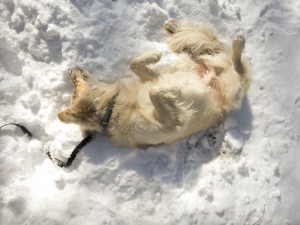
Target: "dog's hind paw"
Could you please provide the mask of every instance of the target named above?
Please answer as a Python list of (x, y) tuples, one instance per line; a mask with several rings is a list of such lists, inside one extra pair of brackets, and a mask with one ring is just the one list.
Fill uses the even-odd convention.
[(232, 41), (232, 46), (233, 50), (242, 51), (244, 49), (245, 45), (245, 39), (244, 35), (240, 34), (236, 36)]
[(163, 26), (163, 27), (167, 33), (171, 35), (175, 33), (176, 33), (176, 32), (181, 25), (179, 21), (175, 20), (170, 20), (166, 22)]

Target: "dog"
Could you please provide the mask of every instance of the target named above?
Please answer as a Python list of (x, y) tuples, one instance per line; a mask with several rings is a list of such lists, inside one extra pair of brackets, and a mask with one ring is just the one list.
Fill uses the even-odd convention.
[(153, 67), (161, 58), (162, 52), (156, 51), (145, 54), (133, 59), (130, 64), (131, 69), (139, 79), (133, 79), (129, 81), (118, 81), (112, 84), (105, 83), (97, 80), (85, 69), (76, 67), (69, 71), (70, 77), (74, 84), (71, 100), (71, 106), (58, 113), (59, 120), (65, 123), (74, 123), (79, 125), (84, 135), (88, 135), (97, 132), (105, 133), (114, 144), (121, 146), (140, 148), (174, 142), (190, 135), (195, 132), (206, 129), (225, 118), (230, 111), (240, 107), (243, 97), (248, 89), (251, 81), (248, 61), (241, 55), (245, 45), (245, 36), (237, 35), (232, 41), (232, 45), (230, 46), (220, 41), (215, 34), (210, 26), (206, 25), (198, 26), (192, 23), (184, 23), (174, 20), (169, 20), (162, 26), (167, 36), (167, 44), (170, 50), (175, 53), (178, 59), (173, 68), (167, 72), (153, 69)]

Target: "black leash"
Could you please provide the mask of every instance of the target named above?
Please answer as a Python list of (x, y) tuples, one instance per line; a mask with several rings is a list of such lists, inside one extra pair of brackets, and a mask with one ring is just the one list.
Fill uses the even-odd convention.
[(1, 129), (6, 126), (10, 125), (14, 125), (20, 128), (23, 132), (23, 133), (27, 135), (30, 140), (33, 136), (33, 135), (27, 128), (20, 124), (12, 123), (7, 123), (9, 124), (5, 124), (0, 127), (0, 129)]
[[(56, 158), (54, 159), (57, 161), (57, 165), (60, 167), (68, 167), (72, 165), (72, 163), (78, 154), (84, 146), (90, 142), (93, 138), (93, 136), (91, 135), (86, 137), (75, 147), (75, 148), (72, 152), (70, 156), (67, 161), (68, 162), (63, 162), (60, 160)], [(51, 160), (54, 161), (52, 158), (50, 154), (50, 152), (48, 152), (46, 153)]]
[[(60, 160), (56, 158), (54, 159), (57, 161), (57, 165), (60, 167), (68, 167), (72, 165), (72, 163), (82, 148), (87, 144), (93, 139), (93, 136), (91, 135), (86, 137), (75, 147), (70, 156), (67, 161), (68, 162), (63, 162)], [(27, 135), (30, 140), (33, 136), (33, 134), (24, 126), (20, 124), (12, 123), (7, 123), (9, 124), (2, 125), (0, 128), (1, 129), (6, 126), (11, 125), (13, 125), (19, 127), (25, 135)], [(46, 154), (54, 163), (54, 160), (51, 155), (49, 151), (47, 151)]]
[[(87, 144), (93, 139), (93, 135), (90, 135), (86, 137), (75, 147), (67, 161), (68, 162), (63, 162), (57, 158), (53, 159), (49, 151), (46, 152), (46, 154), (53, 162), (57, 161), (56, 162), (59, 167), (68, 167), (72, 165), (72, 163), (76, 157), (83, 147)], [(117, 99), (118, 94), (115, 94), (110, 101), (107, 107), (106, 112), (101, 121), (101, 124), (103, 128), (103, 133), (107, 135), (107, 129), (112, 113), (115, 103), (116, 97)], [(20, 124), (12, 123), (7, 123), (9, 124), (1, 125), (0, 129), (8, 125), (13, 125), (19, 127), (23, 132), (23, 133), (27, 135), (30, 140), (33, 136), (33, 134), (24, 126)]]

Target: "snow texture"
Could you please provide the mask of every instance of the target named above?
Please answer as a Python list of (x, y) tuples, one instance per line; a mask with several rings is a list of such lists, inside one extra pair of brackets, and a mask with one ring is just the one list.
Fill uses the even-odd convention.
[[(276, 0), (256, 1), (222, 0), (153, 0), (149, 1), (115, 0), (39, 0), (0, 0), (0, 125), (10, 122), (21, 123), (34, 133), (35, 138), (28, 140), (17, 127), (4, 127), (0, 132), (0, 224), (48, 225), (67, 224), (71, 225), (160, 224), (187, 224), (300, 224), (300, 162), (300, 69), (299, 65), (300, 27), (300, 2), (295, 0), (283, 1)], [(253, 82), (240, 110), (231, 113), (225, 122), (175, 143), (145, 150), (136, 150), (116, 147), (100, 134), (80, 153), (70, 168), (62, 169), (52, 163), (45, 154), (45, 150), (65, 160), (82, 138), (78, 126), (64, 124), (58, 121), (57, 114), (69, 104), (72, 85), (67, 74), (67, 69), (75, 65), (85, 67), (99, 79), (109, 82), (132, 76), (128, 66), (131, 59), (147, 51), (165, 49), (161, 26), (167, 19), (190, 19), (197, 22), (207, 22), (212, 24), (219, 37), (229, 43), (236, 34), (243, 33), (247, 39), (245, 53), (250, 59), (253, 71)]]

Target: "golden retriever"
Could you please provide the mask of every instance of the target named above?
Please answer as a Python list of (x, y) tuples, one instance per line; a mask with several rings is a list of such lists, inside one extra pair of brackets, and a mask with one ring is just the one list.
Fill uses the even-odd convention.
[(123, 146), (137, 147), (137, 148), (165, 143), (170, 143), (183, 138), (197, 131), (207, 129), (225, 117), (228, 112), (239, 107), (244, 96), (250, 85), (250, 75), (247, 61), (241, 56), (245, 43), (244, 35), (237, 35), (232, 41), (232, 47), (220, 41), (208, 25), (197, 26), (191, 23), (184, 24), (178, 21), (170, 20), (162, 26), (168, 36), (167, 45), (177, 56), (178, 60), (168, 72), (155, 69), (153, 65), (160, 60), (162, 53), (158, 51), (148, 53), (131, 60), (130, 69), (140, 78), (129, 81), (118, 81), (112, 84), (101, 82), (92, 77), (87, 70), (80, 68), (73, 68), (69, 73), (74, 85), (71, 102), (71, 106), (58, 114), (58, 118), (65, 123), (74, 123), (80, 126), (85, 136), (96, 131), (105, 133), (113, 143)]

